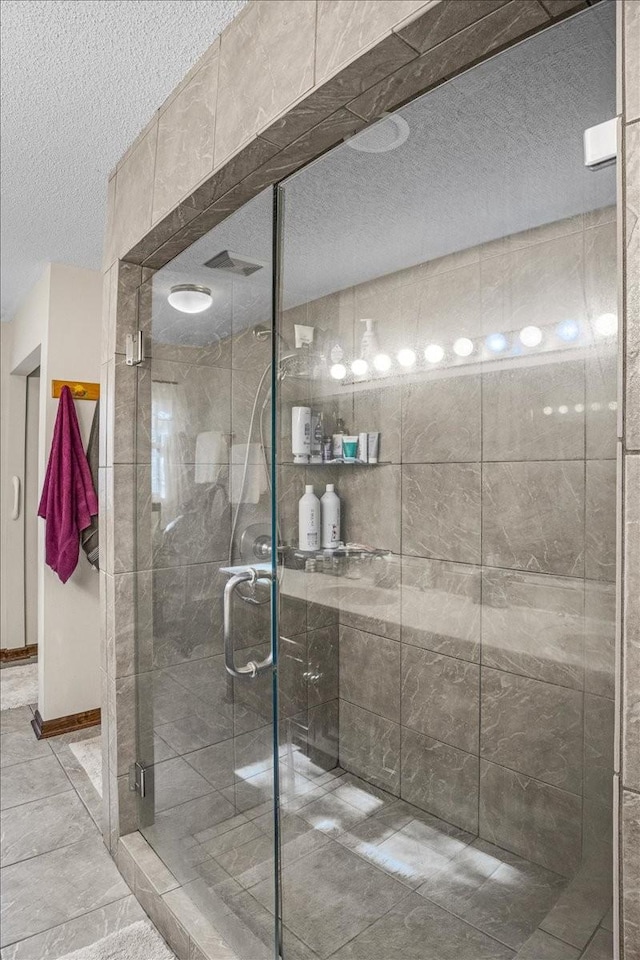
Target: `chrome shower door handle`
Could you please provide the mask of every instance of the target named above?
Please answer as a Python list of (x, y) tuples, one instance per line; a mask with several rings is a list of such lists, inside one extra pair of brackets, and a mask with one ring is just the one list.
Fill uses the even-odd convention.
[(272, 650), (264, 660), (258, 662), (250, 661), (244, 666), (236, 667), (234, 659), (234, 652), (232, 622), (233, 593), (240, 583), (247, 582), (255, 583), (259, 580), (274, 580), (273, 571), (259, 572), (252, 568), (234, 575), (225, 584), (223, 599), (223, 625), (225, 666), (228, 673), (238, 679), (253, 679), (271, 670), (273, 663), (273, 654)]

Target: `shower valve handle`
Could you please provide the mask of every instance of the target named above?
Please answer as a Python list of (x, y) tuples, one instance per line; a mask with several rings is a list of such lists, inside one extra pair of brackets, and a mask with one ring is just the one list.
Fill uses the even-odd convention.
[(244, 666), (236, 667), (234, 659), (234, 652), (232, 620), (233, 593), (240, 583), (247, 582), (255, 583), (259, 580), (274, 580), (273, 571), (259, 571), (251, 568), (231, 576), (225, 586), (223, 598), (223, 623), (225, 666), (228, 673), (238, 679), (254, 679), (270, 670), (273, 665), (273, 655), (272, 650), (263, 661), (250, 661)]

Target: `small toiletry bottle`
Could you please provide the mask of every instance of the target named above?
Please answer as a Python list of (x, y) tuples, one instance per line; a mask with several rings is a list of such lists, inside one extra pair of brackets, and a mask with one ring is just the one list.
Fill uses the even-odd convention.
[(330, 462), (333, 458), (333, 448), (332, 439), (330, 436), (326, 436), (323, 438), (322, 449), (322, 456), (323, 462)]
[(319, 499), (315, 496), (313, 485), (306, 485), (304, 494), (299, 501), (299, 549), (306, 552), (318, 550), (320, 545), (320, 526), (321, 508)]
[(343, 418), (338, 418), (336, 422), (336, 431), (333, 436), (333, 459), (342, 459), (343, 455), (342, 441), (345, 431), (345, 426)]
[(295, 406), (292, 409), (292, 451), (295, 463), (308, 463), (311, 450), (311, 411), (310, 407)]
[(312, 410), (311, 419), (310, 463), (322, 463), (322, 447), (323, 425), (323, 416), (322, 411)]
[(361, 343), (360, 356), (370, 363), (378, 352), (378, 347), (376, 334), (374, 328), (374, 320), (369, 318), (361, 318), (360, 322), (365, 323), (365, 330), (362, 337)]
[(322, 529), (322, 545), (323, 549), (334, 549), (338, 547), (340, 543), (341, 501), (335, 491), (334, 484), (326, 484), (326, 490), (321, 499)]
[(368, 433), (364, 432), (360, 432), (358, 436), (358, 442), (357, 459), (363, 463), (368, 463)]

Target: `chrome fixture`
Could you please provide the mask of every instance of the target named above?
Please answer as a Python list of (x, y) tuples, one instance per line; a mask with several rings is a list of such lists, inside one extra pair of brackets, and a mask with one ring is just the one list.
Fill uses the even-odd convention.
[(272, 335), (271, 329), (261, 324), (259, 324), (254, 327), (252, 331), (254, 339), (259, 342), (263, 342), (271, 339)]
[(271, 525), (267, 523), (255, 523), (249, 525), (242, 533), (240, 540), (240, 561), (250, 565), (256, 562), (265, 563), (271, 559), (272, 552)]
[(130, 366), (139, 365), (145, 359), (144, 344), (144, 337), (142, 331), (138, 330), (135, 334), (127, 334), (125, 342), (125, 363)]
[(224, 589), (223, 602), (223, 625), (225, 668), (230, 675), (238, 679), (253, 679), (269, 671), (273, 665), (273, 651), (263, 660), (258, 662), (251, 660), (244, 666), (236, 667), (234, 659), (234, 649), (232, 625), (232, 612), (233, 594), (240, 583), (247, 582), (253, 586), (260, 580), (274, 581), (275, 577), (272, 570), (258, 570), (254, 568), (249, 568), (230, 577)]

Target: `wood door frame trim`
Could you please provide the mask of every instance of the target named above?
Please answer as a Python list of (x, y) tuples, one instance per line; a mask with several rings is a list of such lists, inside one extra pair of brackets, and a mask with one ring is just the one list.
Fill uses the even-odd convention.
[(31, 725), (38, 740), (61, 735), (66, 733), (75, 732), (101, 724), (101, 712), (100, 707), (92, 710), (85, 711), (49, 720), (43, 720), (39, 711), (36, 709)]
[(38, 655), (38, 644), (33, 644), (17, 648), (4, 648), (0, 649), (0, 663), (18, 661), (31, 658)]

